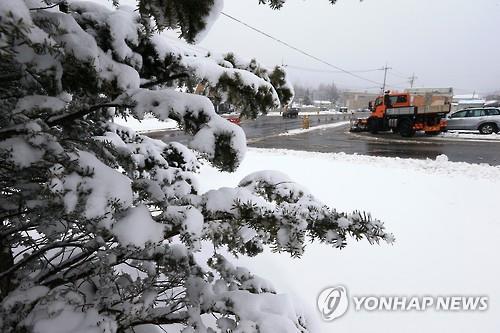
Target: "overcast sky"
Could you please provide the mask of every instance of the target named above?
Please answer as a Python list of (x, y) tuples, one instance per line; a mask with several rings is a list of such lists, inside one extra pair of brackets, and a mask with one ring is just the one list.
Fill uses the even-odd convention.
[[(330, 63), (348, 70), (369, 70), (383, 67), (386, 63), (393, 68), (388, 75), (388, 84), (401, 88), (408, 87), (407, 77), (414, 73), (418, 78), (414, 85), (428, 87), (454, 87), (456, 93), (489, 92), (500, 90), (500, 0), (365, 0), (361, 2), (354, 0), (339, 0), (336, 5), (330, 5), (328, 0), (289, 0), (281, 11), (274, 11), (263, 5), (258, 6), (258, 0), (225, 0), (225, 12)], [(283, 46), (225, 17), (221, 16), (200, 46), (216, 51), (232, 51), (246, 58), (256, 57), (264, 65), (285, 64), (296, 67), (329, 71), (333, 69)], [(289, 73), (295, 83), (314, 84), (333, 81), (342, 88), (367, 89), (378, 85), (345, 74), (300, 70), (289, 67)], [(358, 74), (376, 82), (383, 82), (383, 70)]]

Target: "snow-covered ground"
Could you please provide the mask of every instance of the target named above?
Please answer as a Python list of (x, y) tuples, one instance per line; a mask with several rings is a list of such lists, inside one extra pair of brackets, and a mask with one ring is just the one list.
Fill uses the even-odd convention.
[[(237, 262), (273, 282), (280, 291), (291, 293), (309, 315), (314, 327), (321, 333), (342, 332), (454, 332), (498, 332), (498, 315), (500, 311), (500, 266), (496, 257), (500, 251), (500, 211), (499, 207), (500, 167), (449, 162), (442, 155), (436, 161), (385, 158), (340, 154), (329, 154), (275, 150), (250, 149), (240, 169), (235, 174), (221, 173), (207, 166), (203, 166), (201, 174), (203, 190), (221, 186), (234, 186), (246, 175), (256, 170), (271, 169), (283, 171), (296, 181), (304, 185), (323, 202), (342, 211), (360, 209), (368, 211), (385, 222), (388, 229), (397, 238), (394, 245), (371, 246), (365, 242), (351, 241), (347, 248), (341, 251), (321, 245), (310, 245), (301, 259), (292, 259), (286, 254), (266, 254), (253, 258), (240, 257)], [(316, 297), (325, 287), (344, 284), (352, 295), (398, 295), (402, 296), (447, 295), (486, 295), (490, 297), (489, 311), (483, 312), (437, 312), (431, 309), (424, 312), (355, 312), (352, 306), (345, 316), (330, 323), (322, 322), (316, 308)]]
[(178, 129), (178, 124), (174, 120), (162, 121), (157, 119), (153, 117), (149, 118), (146, 118), (141, 121), (131, 117), (124, 119), (125, 118), (115, 117), (114, 122), (120, 125), (129, 127), (137, 132), (142, 133), (152, 132), (171, 129)]
[(500, 141), (500, 134), (493, 133), (488, 135), (484, 135), (479, 133), (479, 131), (450, 131), (439, 134), (441, 135), (438, 136), (441, 137), (449, 139), (463, 139), (470, 140), (491, 141)]

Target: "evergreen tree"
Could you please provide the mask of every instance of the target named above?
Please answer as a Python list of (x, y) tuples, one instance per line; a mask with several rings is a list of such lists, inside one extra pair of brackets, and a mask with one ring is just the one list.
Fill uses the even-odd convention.
[[(316, 240), (340, 248), (345, 247), (348, 237), (365, 238), (370, 242), (391, 241), (381, 222), (358, 212), (343, 214), (320, 203), (313, 196), (282, 174), (265, 172), (249, 175), (235, 188), (224, 188), (201, 194), (198, 189), (196, 174), (202, 158), (222, 170), (233, 171), (245, 155), (245, 136), (242, 129), (215, 114), (212, 102), (205, 96), (238, 106), (242, 113), (250, 117), (290, 101), (293, 93), (282, 68), (266, 69), (253, 60), (244, 62), (233, 54), (219, 55), (195, 53), (185, 43), (199, 41), (221, 10), (221, 0), (139, 0), (137, 9), (114, 4), (113, 9), (89, 2), (38, 0), (9, 0), (0, 2), (0, 185), (0, 331), (6, 332), (63, 332), (153, 332), (156, 326), (176, 324), (186, 332), (307, 332), (307, 322), (268, 283), (240, 267), (236, 267), (215, 251), (206, 264), (195, 257), (204, 240), (214, 249), (225, 248), (232, 254), (259, 255), (266, 246), (298, 256), (302, 255), (307, 240)], [(161, 120), (174, 119), (192, 138), (188, 147), (174, 142), (163, 144), (112, 122), (115, 116), (129, 116), (141, 119), (150, 114)], [(176, 41), (161, 35), (162, 29), (178, 29), (182, 40)], [(284, 0), (260, 1), (274, 8), (282, 7)], [(200, 83), (204, 96), (192, 93)], [(208, 315), (216, 319), (209, 328)]]
[(306, 105), (312, 105), (313, 103), (312, 99), (311, 98), (311, 94), (309, 89), (306, 89), (303, 100), (303, 104)]
[(318, 95), (321, 100), (327, 100), (331, 102), (335, 102), (340, 96), (339, 92), (334, 82), (330, 83), (332, 84), (320, 84), (317, 90), (318, 91)]

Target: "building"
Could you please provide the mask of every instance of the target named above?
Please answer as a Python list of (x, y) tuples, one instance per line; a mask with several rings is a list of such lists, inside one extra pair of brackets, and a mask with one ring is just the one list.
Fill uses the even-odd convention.
[(379, 95), (375, 93), (361, 92), (344, 92), (343, 95), (345, 106), (350, 110), (364, 109), (368, 108), (369, 101), (374, 101)]
[(463, 109), (475, 107), (481, 107), (485, 105), (486, 101), (486, 100), (482, 99), (478, 94), (472, 93), (474, 94), (455, 95), (453, 96), (452, 107), (452, 111), (462, 110)]
[(318, 100), (314, 100), (313, 102), (314, 106), (321, 109), (322, 110), (329, 110), (333, 108), (334, 106), (334, 104), (330, 101)]

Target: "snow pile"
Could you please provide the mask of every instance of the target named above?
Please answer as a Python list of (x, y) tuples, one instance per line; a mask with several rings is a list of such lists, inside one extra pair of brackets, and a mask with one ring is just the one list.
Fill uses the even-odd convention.
[(307, 129), (298, 129), (290, 130), (285, 133), (282, 133), (278, 135), (280, 136), (291, 136), (300, 134), (314, 131), (340, 127), (341, 127), (346, 125), (350, 123), (346, 121), (343, 121), (334, 123), (315, 126), (313, 126)]
[(449, 139), (463, 139), (467, 140), (488, 141), (500, 141), (500, 134), (494, 133), (487, 135), (481, 134), (480, 135), (478, 131), (450, 131), (442, 133), (438, 136)]

